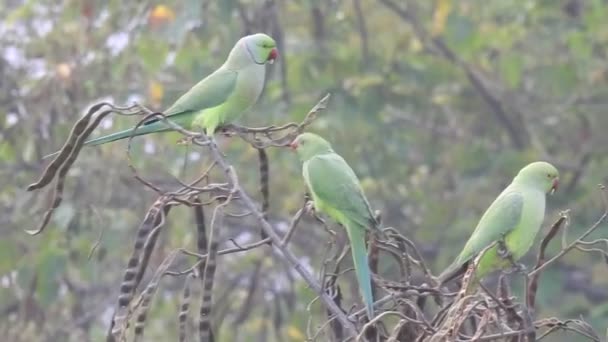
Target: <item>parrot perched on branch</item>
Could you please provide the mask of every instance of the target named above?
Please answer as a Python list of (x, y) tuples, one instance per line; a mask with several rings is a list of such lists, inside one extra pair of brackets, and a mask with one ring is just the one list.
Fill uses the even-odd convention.
[(315, 210), (323, 212), (344, 226), (349, 237), (356, 276), (369, 319), (374, 316), (370, 271), (365, 242), (365, 235), (367, 231), (377, 230), (379, 224), (376, 220), (354, 172), (342, 157), (333, 151), (329, 142), (317, 135), (310, 133), (302, 133), (290, 145), (297, 153), (303, 165), (303, 177), (312, 197)]
[[(265, 80), (265, 66), (267, 62), (272, 64), (278, 55), (275, 41), (266, 34), (258, 33), (241, 38), (232, 49), (223, 65), (191, 88), (163, 113), (171, 121), (187, 129), (203, 128), (210, 137), (217, 128), (235, 120), (256, 103), (263, 89)], [(130, 129), (86, 141), (84, 145), (92, 146), (99, 145), (129, 137), (173, 130), (168, 125), (158, 119), (152, 119), (135, 129)]]
[(480, 259), (475, 274), (475, 279), (479, 280), (492, 271), (509, 268), (513, 262), (517, 261), (529, 251), (541, 227), (545, 213), (546, 194), (557, 189), (559, 182), (559, 174), (557, 169), (552, 165), (546, 162), (534, 162), (524, 167), (489, 207), (480, 220), (476, 228), (461, 252), (451, 265), (438, 276), (439, 283), (443, 284), (464, 274), (468, 266), (483, 249), (497, 241), (504, 242), (503, 247), (507, 249), (503, 252), (498, 244), (488, 250)]

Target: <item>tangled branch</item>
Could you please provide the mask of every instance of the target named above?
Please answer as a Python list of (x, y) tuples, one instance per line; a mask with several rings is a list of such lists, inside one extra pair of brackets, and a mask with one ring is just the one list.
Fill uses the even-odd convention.
[[(608, 202), (603, 186), (601, 192), (605, 207), (603, 215), (573, 242), (565, 242), (569, 215), (563, 211), (544, 237), (539, 247), (535, 267), (524, 276), (526, 293), (523, 304), (512, 294), (502, 274), (495, 294), (484, 286), (478, 289), (473, 285), (476, 266), (483, 253), (494, 246), (487, 247), (467, 269), (460, 291), (454, 293), (439, 288), (435, 278), (415, 243), (403, 234), (400, 228), (387, 227), (371, 242), (374, 297), (381, 297), (373, 304), (379, 314), (369, 321), (365, 321), (365, 310), (350, 306), (343, 295), (341, 282), (352, 269), (343, 265), (348, 250), (323, 220), (315, 217), (329, 233), (319, 276), (313, 275), (292, 250), (291, 240), (302, 219), (310, 212), (307, 199), (291, 218), (286, 230), (280, 231), (268, 221), (269, 198), (269, 163), (267, 149), (284, 147), (310, 124), (326, 106), (330, 95), (326, 95), (297, 123), (256, 128), (229, 125), (221, 128), (224, 134), (237, 137), (257, 151), (260, 164), (259, 190), (262, 202), (257, 204), (240, 184), (237, 172), (220, 151), (212, 137), (182, 128), (160, 113), (152, 112), (139, 105), (122, 108), (103, 103), (93, 106), (85, 116), (75, 124), (69, 138), (37, 182), (28, 187), (29, 191), (42, 189), (55, 180), (53, 199), (38, 228), (29, 232), (34, 235), (42, 232), (47, 225), (53, 212), (61, 203), (66, 176), (88, 136), (104, 117), (110, 114), (143, 116), (136, 128), (152, 119), (161, 120), (182, 134), (187, 141), (208, 152), (211, 160), (206, 169), (190, 183), (180, 182), (177, 189), (167, 190), (145, 179), (133, 165), (130, 154), (131, 136), (127, 150), (130, 169), (140, 183), (159, 194), (146, 213), (136, 233), (130, 257), (125, 268), (111, 323), (106, 337), (107, 341), (123, 341), (132, 327), (134, 340), (142, 340), (149, 312), (163, 276), (180, 277), (183, 282), (181, 302), (177, 310), (179, 341), (189, 340), (188, 323), (194, 285), (201, 289), (198, 323), (198, 336), (200, 341), (214, 341), (214, 319), (221, 316), (220, 300), (213, 301), (218, 257), (229, 254), (243, 253), (270, 245), (266, 257), (271, 255), (281, 260), (304, 281), (316, 296), (309, 306), (320, 302), (327, 315), (315, 320), (310, 309), (307, 332), (308, 340), (351, 341), (434, 341), (455, 340), (459, 341), (540, 340), (560, 330), (572, 331), (592, 341), (600, 340), (589, 324), (580, 319), (534, 318), (534, 309), (540, 274), (571, 250), (600, 254), (608, 259), (608, 239), (584, 240), (608, 219)], [(196, 252), (184, 245), (170, 252), (146, 283), (144, 279), (161, 230), (168, 229), (166, 222), (172, 208), (179, 206), (192, 207), (197, 237)], [(263, 234), (259, 240), (242, 244), (218, 234), (228, 218), (243, 220), (247, 217), (256, 221)], [(562, 229), (562, 250), (547, 260), (546, 247)], [(397, 276), (384, 275), (382, 265), (385, 260), (396, 262), (398, 272)], [(250, 303), (259, 284), (252, 278), (245, 303)], [(236, 319), (240, 323), (250, 315), (250, 308), (244, 308)], [(213, 208), (210, 223), (206, 224), (204, 208)], [(262, 267), (261, 259), (255, 265), (252, 276), (258, 277)], [(178, 255), (188, 260), (186, 267), (177, 268)], [(244, 214), (230, 212), (231, 207), (247, 210)], [(219, 248), (225, 242), (233, 245)], [(111, 108), (99, 113), (106, 105)]]

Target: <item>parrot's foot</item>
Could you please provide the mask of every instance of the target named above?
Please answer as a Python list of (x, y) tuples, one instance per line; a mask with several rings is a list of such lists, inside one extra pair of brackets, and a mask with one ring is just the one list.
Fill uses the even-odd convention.
[(511, 254), (507, 248), (506, 250), (506, 246), (501, 246), (499, 243), (497, 250), (497, 255), (503, 259), (509, 259), (511, 258)]
[(313, 201), (308, 200), (304, 206), (304, 211), (308, 214), (310, 215), (321, 224), (330, 235), (335, 236), (337, 235), (335, 231), (331, 230), (327, 225), (324, 219), (319, 216), (316, 211)]
[(382, 220), (382, 212), (379, 210), (375, 210), (374, 213), (374, 218), (376, 222), (376, 223), (381, 224)]
[(230, 126), (223, 126), (218, 129), (219, 133), (228, 138), (235, 136), (238, 133), (233, 130), (230, 129)]
[(506, 246), (505, 242), (504, 235), (502, 239), (498, 240), (497, 255), (503, 259), (503, 260), (507, 260), (510, 264), (511, 268), (508, 273), (519, 273), (524, 275), (527, 274), (527, 269), (524, 264), (516, 262), (513, 256)]
[(323, 226), (327, 233), (328, 233), (333, 237), (337, 236), (337, 233), (333, 230), (328, 227), (325, 223), (325, 221), (318, 217), (315, 218), (320, 221), (323, 225)]
[(314, 203), (312, 201), (308, 200), (307, 200), (304, 206), (304, 211), (308, 214), (312, 216), (317, 216), (316, 213), (316, 211), (314, 207)]
[(525, 275), (527, 274), (527, 267), (522, 263), (513, 263), (512, 268), (513, 266), (513, 272)]
[(377, 229), (371, 230), (372, 236), (380, 243), (386, 244), (390, 242), (391, 241), (391, 237), (387, 232), (387, 228), (381, 229), (383, 228), (379, 228)]
[(497, 255), (503, 259), (507, 259), (512, 260), (512, 255), (510, 251), (508, 249), (505, 242), (504, 235), (502, 238), (497, 241)]
[(225, 157), (226, 156), (223, 152), (219, 150), (217, 142), (214, 136), (209, 136), (208, 139), (209, 140), (205, 143), (207, 144), (213, 149), (215, 149), (219, 151), (221, 155)]
[(187, 136), (182, 138), (178, 140), (177, 140), (176, 144), (179, 145), (191, 145), (193, 141), (193, 137), (192, 137)]
[(508, 261), (510, 263), (511, 269), (508, 273), (512, 273), (512, 272), (516, 273), (527, 274), (527, 268), (521, 263), (516, 262), (512, 254), (507, 247), (503, 236), (500, 240), (497, 241), (497, 255), (503, 259)]
[(512, 262), (510, 266), (510, 268), (504, 269), (503, 272), (505, 274), (513, 274), (515, 273), (523, 275), (527, 275), (527, 268), (524, 264)]

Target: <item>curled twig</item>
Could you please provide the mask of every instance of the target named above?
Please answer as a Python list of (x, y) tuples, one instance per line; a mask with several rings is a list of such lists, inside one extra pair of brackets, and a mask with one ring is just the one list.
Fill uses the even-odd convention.
[(535, 300), (536, 294), (538, 287), (538, 282), (540, 274), (539, 272), (534, 272), (538, 269), (545, 263), (545, 251), (549, 243), (557, 233), (562, 226), (568, 219), (568, 212), (561, 212), (559, 218), (552, 226), (548, 232), (542, 240), (537, 257), (536, 264), (532, 273), (528, 274), (528, 278), (530, 279), (529, 284), (527, 288), (527, 294), (526, 298), (527, 304), (530, 308), (534, 308), (535, 304)]
[[(264, 149), (268, 147), (282, 147), (286, 146), (299, 134), (314, 121), (319, 113), (326, 109), (331, 95), (329, 93), (322, 97), (318, 102), (306, 115), (304, 119), (299, 123), (292, 122), (281, 126), (276, 126), (272, 125), (267, 127), (253, 128), (238, 126), (233, 124), (227, 125), (223, 127), (224, 132), (228, 134), (235, 134), (255, 148), (258, 149)], [(273, 136), (277, 133), (283, 133), (277, 137)], [(259, 139), (262, 135), (265, 139)]]
[[(134, 340), (138, 341), (142, 339), (145, 325), (147, 317), (147, 313), (150, 308), (150, 303), (156, 292), (160, 281), (179, 253), (180, 251), (174, 250), (166, 257), (156, 271), (154, 275), (135, 303), (134, 308), (135, 309), (139, 308), (139, 313), (136, 320), (134, 332), (135, 336)], [(122, 336), (126, 332), (122, 328), (118, 336)]]
[(591, 340), (596, 342), (600, 342), (601, 339), (589, 324), (583, 320), (571, 319), (562, 321), (556, 318), (547, 318), (535, 322), (536, 329), (545, 327), (549, 329), (542, 334), (542, 335), (538, 337), (537, 341), (539, 341), (547, 336), (552, 333), (560, 329), (567, 330), (574, 332)]
[[(532, 280), (530, 283), (530, 289), (533, 290), (529, 292), (528, 296), (532, 296), (527, 299), (527, 301), (533, 308), (535, 294), (537, 286), (538, 278), (539, 274), (547, 267), (569, 252), (571, 250), (576, 248), (580, 245), (585, 245), (587, 242), (583, 240), (605, 222), (608, 217), (608, 199), (606, 196), (606, 190), (604, 186), (600, 185), (602, 199), (605, 206), (604, 212), (599, 219), (575, 240), (560, 250), (560, 252), (546, 262), (542, 262), (542, 260), (538, 260), (535, 269), (528, 274), (528, 278)], [(544, 249), (541, 243), (542, 256), (539, 254), (539, 259), (544, 256)], [(562, 214), (565, 221), (567, 218), (567, 214)], [(547, 235), (549, 238), (545, 244), (545, 248), (550, 239), (551, 238)], [(558, 227), (554, 229), (560, 228)]]
[[(269, 195), (269, 167), (268, 156), (264, 148), (257, 148), (258, 153), (260, 178), (260, 192), (262, 196), (262, 205), (261, 210), (263, 214), (265, 219), (268, 219), (268, 212), (270, 204)], [(261, 234), (261, 238), (265, 239), (267, 236), (262, 229)]]
[(212, 306), (212, 294), (215, 272), (217, 266), (216, 261), (218, 241), (216, 236), (217, 232), (223, 224), (223, 210), (230, 200), (229, 198), (227, 201), (216, 206), (211, 219), (209, 238), (208, 256), (206, 260), (204, 269), (201, 275), (203, 287), (201, 307), (200, 306), (199, 329), (199, 336), (201, 341), (211, 341), (213, 335), (211, 325), (210, 317)]
[[(144, 261), (142, 255), (147, 243), (149, 253), (151, 253), (151, 242), (157, 238), (151, 238), (164, 223), (164, 219), (170, 208), (166, 203), (169, 199), (161, 196), (150, 208), (147, 213), (138, 230), (131, 257), (128, 262), (120, 288), (117, 306), (115, 310), (107, 337), (108, 341), (115, 341), (117, 336), (121, 336), (124, 332), (125, 326), (123, 326), (130, 316), (130, 312), (129, 307), (133, 298), (136, 289), (143, 276), (145, 270)], [(145, 264), (150, 255), (147, 255)]]
[[(45, 213), (41, 222), (36, 229), (25, 231), (31, 235), (36, 235), (41, 233), (49, 223), (54, 210), (58, 208), (61, 203), (66, 175), (77, 157), (79, 152), (90, 133), (97, 127), (104, 117), (112, 113), (116, 113), (128, 115), (139, 113), (141, 111), (138, 105), (123, 108), (114, 106), (105, 102), (101, 102), (91, 107), (85, 116), (76, 122), (66, 142), (58, 154), (47, 167), (37, 182), (29, 185), (26, 191), (30, 191), (42, 188), (49, 184), (56, 177), (56, 181), (52, 196), (51, 204)], [(108, 106), (112, 108), (99, 114), (91, 124), (90, 121), (92, 116), (104, 106)], [(128, 112), (134, 109), (139, 109), (135, 112)]]
[(194, 277), (194, 273), (190, 273), (187, 277), (184, 282), (184, 287), (182, 293), (180, 308), (178, 315), (179, 341), (184, 342), (187, 340), (187, 334), (188, 316), (190, 305), (190, 298), (191, 292), (190, 287), (192, 280)]

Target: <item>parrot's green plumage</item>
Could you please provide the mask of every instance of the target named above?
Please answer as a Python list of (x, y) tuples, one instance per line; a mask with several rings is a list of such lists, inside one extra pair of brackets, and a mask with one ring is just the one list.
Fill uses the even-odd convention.
[(315, 209), (325, 213), (345, 227), (350, 241), (355, 270), (359, 286), (369, 318), (373, 317), (373, 298), (370, 273), (365, 243), (365, 235), (367, 230), (373, 230), (378, 228), (378, 223), (361, 188), (357, 177), (354, 172), (342, 157), (334, 152), (328, 142), (317, 135), (310, 133), (302, 133), (290, 144), (297, 152), (300, 159), (303, 163), (303, 176), (313, 199)]
[[(187, 129), (205, 129), (206, 135), (212, 135), (217, 128), (225, 124), (230, 123), (237, 119), (255, 103), (263, 90), (265, 79), (265, 66), (267, 62), (272, 63), (278, 56), (275, 41), (267, 35), (259, 33), (241, 38), (234, 46), (225, 62), (222, 66), (195, 85), (178, 99), (173, 105), (163, 112), (171, 121)], [(86, 141), (84, 144), (90, 146), (99, 145), (129, 137), (173, 130), (160, 120), (153, 119), (141, 125), (137, 130), (130, 129)]]
[[(442, 284), (463, 274), (469, 264), (482, 250), (496, 241), (503, 240), (507, 250), (512, 260), (516, 261), (525, 255), (532, 246), (543, 222), (545, 211), (545, 198), (547, 193), (557, 188), (559, 177), (557, 169), (551, 164), (544, 162), (534, 162), (521, 169), (510, 185), (501, 193), (485, 212), (472, 235), (455, 261), (439, 276), (439, 280)], [(494, 246), (488, 250), (480, 260), (474, 278), (479, 279), (491, 272), (500, 269), (510, 267), (511, 261), (498, 253), (498, 247)]]

